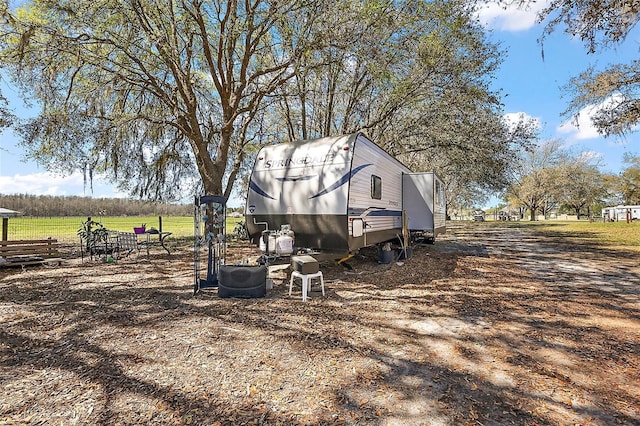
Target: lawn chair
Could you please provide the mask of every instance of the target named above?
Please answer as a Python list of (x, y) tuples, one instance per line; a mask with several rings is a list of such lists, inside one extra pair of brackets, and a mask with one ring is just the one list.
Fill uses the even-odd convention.
[(136, 259), (139, 254), (138, 236), (134, 233), (130, 232), (117, 232), (117, 240), (116, 247), (117, 245), (118, 259), (122, 256), (127, 257), (131, 256), (132, 253), (136, 252)]

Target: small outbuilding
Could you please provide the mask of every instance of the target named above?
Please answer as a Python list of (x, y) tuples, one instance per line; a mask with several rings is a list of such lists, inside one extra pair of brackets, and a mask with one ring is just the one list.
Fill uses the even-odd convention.
[(22, 214), (16, 211), (11, 210), (4, 208), (0, 208), (0, 218), (2, 218), (2, 241), (8, 240), (8, 222), (9, 218), (16, 217)]

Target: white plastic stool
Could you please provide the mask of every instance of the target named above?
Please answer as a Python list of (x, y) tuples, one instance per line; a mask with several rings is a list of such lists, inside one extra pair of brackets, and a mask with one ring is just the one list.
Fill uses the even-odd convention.
[(303, 274), (297, 271), (292, 271), (291, 275), (289, 291), (289, 295), (293, 294), (292, 293), (292, 288), (294, 280), (296, 277), (301, 279), (302, 283), (302, 301), (307, 301), (307, 293), (311, 286), (311, 280), (315, 278), (319, 278), (321, 284), (322, 294), (324, 297), (325, 293), (323, 275), (321, 271), (311, 274)]

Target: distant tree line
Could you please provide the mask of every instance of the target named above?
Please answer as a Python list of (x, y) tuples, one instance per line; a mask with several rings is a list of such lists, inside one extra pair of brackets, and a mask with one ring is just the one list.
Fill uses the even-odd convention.
[(117, 198), (95, 198), (75, 196), (55, 196), (20, 194), (14, 195), (6, 195), (0, 194), (0, 208), (4, 208), (17, 211), (26, 216), (46, 217), (51, 216), (149, 216), (157, 215), (174, 216), (193, 215), (193, 206), (189, 204), (179, 204), (159, 203)]
[(532, 221), (539, 213), (547, 217), (553, 212), (576, 214), (579, 220), (582, 215), (590, 216), (600, 213), (603, 207), (621, 205), (640, 205), (640, 157), (629, 154), (625, 155), (624, 162), (626, 166), (618, 175), (601, 171), (602, 159), (589, 152), (573, 152), (564, 148), (561, 140), (550, 140), (542, 143), (522, 156), (514, 165), (514, 176), (511, 184), (505, 194), (505, 200), (512, 209), (518, 209), (522, 216), (527, 210)]

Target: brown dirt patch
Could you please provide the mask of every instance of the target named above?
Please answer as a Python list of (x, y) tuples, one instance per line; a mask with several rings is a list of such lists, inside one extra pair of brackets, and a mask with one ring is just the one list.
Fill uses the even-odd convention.
[[(413, 256), (402, 264), (377, 265), (374, 253), (366, 251), (351, 261), (352, 273), (330, 263), (322, 263), (328, 295), (313, 294), (310, 302), (302, 303), (299, 289), (290, 297), (284, 272), (278, 276), (274, 289), (263, 299), (219, 299), (214, 289), (192, 297), (191, 253), (187, 245), (170, 256), (157, 251), (149, 257), (110, 263), (68, 261), (56, 268), (0, 269), (0, 424), (221, 424), (307, 425), (326, 424), (365, 425), (581, 425), (640, 424), (640, 270), (637, 259), (623, 252), (608, 252), (598, 247), (567, 245), (565, 241), (533, 235), (526, 230), (469, 224), (455, 227), (433, 246), (415, 248)], [(253, 254), (251, 247), (229, 248), (238, 259)]]

